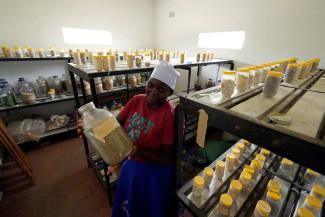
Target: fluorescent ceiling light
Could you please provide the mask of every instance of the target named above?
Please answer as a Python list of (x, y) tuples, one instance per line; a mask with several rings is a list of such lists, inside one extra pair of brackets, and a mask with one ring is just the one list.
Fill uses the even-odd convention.
[(244, 43), (245, 37), (245, 31), (233, 31), (231, 32), (219, 32), (203, 33), (199, 33), (198, 43), (198, 47), (201, 48), (209, 48), (228, 49), (238, 49), (238, 50), (242, 49)]
[(100, 45), (111, 45), (112, 43), (112, 36), (111, 32), (107, 31), (97, 30), (86, 29), (74, 28), (70, 28), (62, 27), (62, 31), (64, 40), (65, 43), (70, 44), (79, 44)]

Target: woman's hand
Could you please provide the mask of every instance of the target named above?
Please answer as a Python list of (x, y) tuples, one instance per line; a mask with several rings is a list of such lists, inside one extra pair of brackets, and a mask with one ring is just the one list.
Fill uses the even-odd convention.
[(83, 121), (82, 117), (79, 117), (77, 120), (77, 132), (79, 136), (79, 138), (82, 138), (83, 134)]

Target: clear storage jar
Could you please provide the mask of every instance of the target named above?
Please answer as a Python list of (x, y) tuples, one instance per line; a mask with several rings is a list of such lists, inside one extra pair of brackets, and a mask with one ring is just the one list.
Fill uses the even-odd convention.
[(300, 69), (298, 73), (298, 79), (304, 79), (306, 76), (307, 71), (308, 67), (308, 63), (304, 62), (300, 62), (302, 63), (298, 64), (298, 68)]
[(294, 165), (293, 161), (290, 160), (286, 158), (283, 158), (281, 162), (280, 166), (278, 170), (279, 173), (285, 176), (292, 178), (294, 175)]
[(250, 66), (249, 68), (248, 66), (249, 72), (249, 77), (248, 86), (250, 89), (253, 85), (254, 87), (256, 72), (257, 68), (254, 66)]
[(112, 78), (108, 76), (107, 77), (103, 77), (102, 79), (103, 87), (104, 90), (112, 90), (114, 87), (114, 82)]
[(128, 80), (130, 87), (136, 87), (137, 85), (137, 79), (135, 75), (132, 75), (128, 77)]
[(258, 175), (262, 167), (262, 166), (258, 160), (252, 160), (250, 164), (250, 168), (251, 167), (253, 168), (255, 172), (254, 173), (254, 177), (252, 178), (256, 178)]
[(271, 152), (268, 150), (263, 148), (260, 150), (260, 154), (264, 155), (266, 159), (267, 158), (270, 156)]
[(214, 57), (214, 53), (212, 51), (210, 54), (210, 61), (213, 61)]
[(234, 154), (235, 158), (235, 164), (239, 165), (237, 164), (239, 164), (240, 155), (240, 151), (237, 147), (233, 147), (235, 148), (232, 148), (231, 153)]
[(305, 200), (302, 206), (303, 207), (309, 209), (314, 215), (318, 216), (322, 207), (322, 202), (318, 199), (315, 197), (311, 195), (308, 195)]
[(202, 55), (202, 62), (205, 62), (206, 60), (206, 56), (207, 56), (206, 52), (203, 52)]
[(265, 97), (270, 98), (274, 97), (277, 93), (283, 76), (283, 73), (279, 72), (271, 71), (269, 71), (267, 75), (266, 81), (263, 89), (263, 93)]
[(170, 60), (170, 53), (169, 52), (165, 54), (165, 59), (168, 63)]
[(115, 55), (112, 55), (108, 56), (109, 60), (110, 70), (114, 71), (116, 68), (116, 59)]
[(24, 104), (32, 104), (36, 102), (36, 97), (34, 91), (34, 90), (28, 83), (24, 83), (21, 88), (20, 90), (21, 98)]
[(242, 187), (242, 183), (238, 180), (232, 180), (230, 184), (229, 188), (227, 192), (227, 194), (231, 196), (233, 200), (236, 200), (237, 196), (241, 191), (243, 186)]
[(133, 144), (123, 128), (110, 112), (106, 110), (102, 109), (97, 109), (92, 102), (90, 102), (79, 108), (78, 111), (83, 117), (83, 124), (84, 134), (90, 142), (94, 148), (96, 152), (100, 155), (105, 162), (110, 165), (115, 165), (121, 162), (131, 153), (133, 148)]
[(292, 83), (294, 81), (298, 78), (298, 73), (297, 75), (298, 69), (298, 67), (299, 65), (295, 63), (291, 64), (288, 64), (288, 66), (285, 72), (284, 81), (287, 83)]
[(237, 68), (236, 79), (236, 85), (237, 91), (242, 92), (248, 89), (249, 79), (249, 69), (247, 68), (239, 68), (238, 70)]
[(242, 143), (237, 143), (236, 147), (240, 150), (240, 154), (243, 154), (245, 151), (245, 145)]
[(245, 172), (249, 173), (252, 177), (253, 179), (255, 172), (255, 171), (251, 166), (247, 165), (246, 164), (243, 170), (243, 172)]
[(28, 48), (27, 51), (28, 51), (28, 55), (29, 57), (34, 58), (35, 56), (35, 52), (33, 48)]
[(63, 93), (63, 89), (61, 79), (58, 78), (58, 76), (52, 76), (52, 78), (50, 80), (50, 87), (55, 90), (55, 91), (57, 94), (61, 94)]
[(256, 67), (255, 74), (254, 83), (253, 81), (253, 86), (257, 86), (262, 82), (263, 70), (263, 66), (261, 65), (256, 65), (258, 66), (254, 66)]
[(218, 180), (222, 180), (223, 176), (224, 176), (225, 166), (225, 162), (221, 160), (217, 160), (216, 163), (215, 171), (216, 177)]
[(297, 217), (315, 217), (315, 216), (309, 209), (302, 207), (300, 207), (297, 211), (296, 215), (294, 216)]
[(312, 70), (312, 68), (313, 62), (311, 61), (306, 61), (306, 62), (308, 65), (306, 69), (305, 76), (306, 77), (308, 77), (310, 74)]
[(203, 184), (207, 187), (209, 187), (212, 179), (213, 177), (214, 172), (213, 169), (209, 168), (211, 167), (206, 167), (204, 170), (204, 183), (206, 184)]
[(224, 71), (222, 76), (221, 87), (221, 92), (223, 97), (227, 98), (231, 97), (234, 92), (235, 84), (235, 72), (233, 71)]
[(102, 56), (94, 56), (93, 61), (94, 59), (94, 66), (96, 70), (96, 71), (100, 72), (104, 69), (104, 65)]
[(263, 83), (265, 83), (267, 76), (267, 74), (270, 70), (270, 64), (265, 63), (267, 64), (262, 64), (263, 68), (262, 67), (263, 71), (262, 69), (263, 72), (261, 78), (262, 76), (261, 81)]
[(180, 64), (184, 64), (185, 60), (185, 53), (181, 52), (183, 53), (180, 53)]
[(255, 209), (254, 210), (253, 217), (268, 217), (270, 215), (271, 211), (271, 207), (267, 202), (263, 200), (259, 200), (256, 205)]
[(22, 58), (23, 57), (23, 53), (21, 47), (14, 47), (13, 49), (14, 57), (18, 58)]
[(83, 81), (84, 85), (85, 93), (87, 95), (91, 95), (91, 90), (90, 85), (87, 81)]
[(252, 178), (251, 174), (247, 173), (249, 172), (244, 171), (242, 172), (241, 173), (239, 179), (239, 180), (242, 184), (243, 186), (243, 190), (247, 190), (249, 186), (250, 182)]
[(136, 65), (137, 67), (141, 67), (142, 65), (142, 61), (141, 56), (136, 56), (135, 59)]
[(266, 202), (270, 205), (271, 209), (271, 214), (272, 216), (276, 216), (281, 206), (281, 200), (282, 196), (280, 192), (275, 190), (276, 189), (269, 189), (271, 190), (267, 191), (266, 198)]
[(267, 190), (270, 191), (276, 191), (281, 192), (281, 186), (280, 182), (274, 179), (270, 179), (268, 182), (267, 186)]
[(324, 201), (325, 197), (325, 188), (320, 185), (316, 184), (315, 186), (314, 184), (311, 190), (310, 195), (313, 196), (318, 199), (322, 202)]
[(145, 54), (144, 57), (143, 62), (144, 60), (145, 67), (150, 67), (151, 62), (151, 58), (150, 54)]
[(73, 52), (73, 60), (76, 65), (81, 65), (82, 64), (80, 52)]
[(225, 216), (225, 217), (230, 215), (231, 208), (233, 204), (233, 200), (231, 196), (228, 194), (222, 194), (220, 198), (219, 205), (219, 207), (218, 212), (222, 215), (220, 216)]
[(110, 71), (110, 67), (109, 56), (104, 56), (106, 55), (102, 56), (101, 55), (103, 66), (103, 70), (106, 71)]
[(313, 71), (318, 69), (318, 67), (320, 60), (319, 58), (314, 58), (316, 59), (313, 59), (312, 71)]
[(39, 58), (44, 58), (45, 56), (44, 49), (40, 48), (36, 50), (37, 52), (38, 57), (39, 55)]
[(210, 61), (210, 53), (208, 51), (206, 55), (208, 55), (206, 57), (206, 61)]
[(200, 62), (201, 57), (200, 53), (197, 53), (196, 57), (196, 61), (199, 62)]
[(309, 169), (307, 169), (305, 173), (303, 178), (303, 182), (308, 185), (312, 185), (317, 182), (318, 178), (319, 180), (320, 175), (319, 173), (313, 170)]
[(49, 53), (51, 57), (55, 57), (56, 56), (56, 52), (54, 48), (49, 48)]
[(80, 52), (80, 57), (82, 65), (83, 64), (87, 64), (87, 59), (86, 52)]
[(255, 159), (258, 160), (262, 167), (263, 167), (266, 160), (266, 157), (262, 154), (256, 154)]
[(13, 56), (12, 49), (6, 46), (2, 46), (2, 51), (5, 58), (12, 58)]
[(236, 159), (234, 154), (230, 153), (229, 152), (226, 156), (226, 163), (225, 161), (226, 170), (229, 172), (233, 172), (235, 168), (235, 159)]
[(195, 197), (201, 197), (203, 195), (204, 187), (204, 178), (201, 176), (197, 176), (193, 179), (193, 183), (192, 192)]
[(97, 78), (93, 79), (95, 80), (95, 85), (96, 93), (102, 93), (103, 91), (103, 86), (101, 78)]
[(128, 68), (133, 68), (134, 66), (134, 56), (129, 54), (127, 56), (127, 64)]
[(39, 77), (36, 81), (36, 96), (39, 97), (46, 97), (48, 92), (48, 84), (46, 80), (41, 76), (39, 76)]

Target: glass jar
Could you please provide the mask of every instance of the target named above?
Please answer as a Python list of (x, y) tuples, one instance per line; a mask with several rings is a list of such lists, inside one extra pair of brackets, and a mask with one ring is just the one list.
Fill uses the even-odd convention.
[(61, 94), (63, 93), (63, 89), (61, 81), (58, 77), (59, 76), (52, 76), (52, 78), (50, 80), (50, 88), (53, 88), (57, 94)]
[(45, 56), (44, 49), (41, 48), (36, 50), (39, 57), (40, 58), (44, 58)]
[(325, 197), (325, 188), (320, 185), (316, 184), (318, 185), (313, 185), (312, 189), (310, 193), (311, 196), (313, 196), (318, 199), (322, 202), (324, 201)]
[(13, 49), (14, 57), (19, 58), (23, 58), (23, 53), (21, 47), (14, 47)]
[(39, 77), (36, 81), (36, 96), (39, 97), (46, 97), (48, 92), (48, 85), (46, 80), (41, 76), (39, 76)]
[(141, 67), (142, 65), (142, 61), (141, 56), (136, 56), (135, 59), (136, 65), (137, 67)]
[(243, 92), (248, 89), (249, 79), (249, 69), (247, 68), (239, 68), (238, 70), (237, 68), (236, 79), (236, 85), (237, 91), (242, 92)]
[(196, 57), (196, 61), (199, 62), (200, 62), (200, 53), (197, 53)]
[(234, 147), (233, 149), (232, 147), (231, 153), (234, 154), (235, 158), (235, 164), (238, 165), (239, 164), (240, 154), (240, 150), (238, 148)]
[(234, 92), (235, 84), (235, 72), (233, 71), (224, 71), (222, 76), (222, 80), (220, 86), (221, 84), (221, 92), (223, 97), (227, 98), (231, 97)]
[(259, 200), (256, 205), (253, 215), (253, 217), (267, 217), (269, 216), (271, 212), (271, 208), (269, 204), (263, 200)]
[(101, 56), (102, 61), (103, 65), (103, 70), (108, 72), (109, 70), (110, 72), (110, 67), (109, 56)]
[(180, 53), (180, 64), (184, 64), (185, 60), (185, 53), (181, 52), (183, 53)]
[(20, 90), (21, 98), (24, 104), (32, 104), (36, 102), (36, 97), (34, 91), (34, 90), (28, 83), (24, 83), (21, 88)]
[(128, 56), (127, 54), (127, 64), (128, 68), (133, 68), (134, 66), (134, 56), (129, 54)]
[(309, 209), (302, 207), (300, 207), (297, 211), (296, 215), (294, 216), (297, 217), (315, 217), (315, 216)]
[(206, 52), (203, 52), (202, 55), (202, 62), (205, 62), (206, 60)]
[(295, 63), (291, 64), (288, 64), (288, 66), (285, 72), (284, 81), (287, 83), (291, 83), (298, 78), (297, 71), (299, 65)]
[(221, 160), (217, 160), (216, 163), (215, 172), (217, 179), (222, 180), (222, 179), (224, 175), (225, 167), (225, 162)]
[(321, 175), (317, 172), (313, 170), (309, 169), (307, 169), (305, 173), (303, 178), (303, 182), (308, 185), (314, 185), (312, 184), (316, 183), (317, 180), (320, 176)]
[(125, 76), (123, 75), (119, 76), (118, 77), (118, 82), (119, 86), (123, 87), (124, 85), (125, 87)]
[(204, 180), (202, 176), (196, 176), (193, 181), (193, 183), (192, 192), (195, 197), (201, 197), (203, 195), (204, 185)]
[(151, 60), (151, 56), (149, 54), (145, 54), (144, 57), (144, 61), (145, 67), (150, 67)]
[(234, 171), (235, 165), (235, 155), (231, 153), (228, 153), (226, 156), (226, 163), (225, 161), (226, 170), (230, 173)]
[(319, 58), (314, 58), (316, 59), (313, 59), (312, 69), (311, 70), (313, 71), (318, 69), (318, 67), (320, 60)]
[(238, 180), (232, 180), (230, 184), (229, 188), (227, 192), (227, 194), (231, 196), (233, 200), (236, 200), (237, 196), (241, 191), (243, 186), (242, 187), (242, 183)]
[(223, 216), (229, 216), (230, 214), (231, 208), (233, 204), (233, 200), (231, 196), (228, 194), (222, 194), (220, 198), (219, 205), (219, 206), (218, 212)]
[(35, 52), (33, 48), (29, 48), (27, 49), (28, 51), (28, 55), (30, 58), (34, 58), (35, 56)]
[(113, 71), (116, 69), (116, 60), (115, 55), (112, 55), (108, 56), (109, 60), (110, 70)]
[(262, 167), (263, 167), (266, 160), (266, 157), (262, 154), (256, 154), (255, 159), (259, 161)]
[(247, 190), (249, 186), (250, 182), (252, 178), (251, 174), (248, 173), (248, 172), (242, 171), (244, 172), (241, 172), (239, 179), (239, 180), (242, 184), (243, 186), (243, 190)]
[(135, 75), (132, 75), (128, 77), (128, 81), (130, 86), (132, 87), (136, 87), (137, 85), (137, 79)]
[(107, 77), (103, 77), (102, 79), (103, 87), (104, 90), (112, 90), (114, 87), (114, 82), (112, 78), (108, 76)]
[(102, 79), (98, 77), (98, 78), (93, 79), (95, 80), (95, 85), (96, 93), (102, 93), (103, 91), (103, 85), (101, 80)]
[(270, 205), (271, 209), (271, 214), (272, 216), (276, 216), (281, 206), (281, 200), (282, 196), (280, 192), (273, 189), (267, 191), (266, 198), (266, 202)]
[(309, 195), (308, 195), (305, 200), (302, 206), (304, 208), (306, 208), (310, 210), (314, 215), (318, 216), (322, 207), (322, 202), (318, 199), (313, 196)]
[(211, 167), (206, 167), (204, 170), (204, 177), (203, 175), (204, 179), (204, 185), (207, 187), (209, 187), (212, 179), (213, 177), (214, 172), (213, 169), (209, 168)]
[(267, 75), (267, 78), (263, 89), (263, 93), (265, 97), (270, 98), (274, 97), (277, 93), (278, 90), (280, 86), (281, 80), (283, 76), (283, 73), (279, 72), (271, 71), (269, 71)]
[(292, 178), (294, 175), (294, 170), (293, 172), (294, 167), (293, 169), (294, 164), (291, 160), (284, 158), (283, 158), (281, 162), (280, 166), (278, 170), (278, 173), (285, 176), (289, 178)]
[(83, 117), (83, 126), (84, 134), (91, 143), (95, 150), (102, 158), (107, 164), (111, 165), (115, 165), (121, 162), (131, 153), (133, 148), (133, 144), (124, 130), (119, 123), (109, 111), (102, 109), (97, 109), (92, 102), (90, 102), (79, 108), (78, 111)]

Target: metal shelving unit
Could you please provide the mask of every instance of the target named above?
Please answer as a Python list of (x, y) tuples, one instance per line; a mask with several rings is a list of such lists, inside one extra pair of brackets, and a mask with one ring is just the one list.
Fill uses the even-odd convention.
[[(325, 146), (324, 135), (325, 127), (323, 114), (325, 110), (323, 98), (325, 97), (324, 74), (325, 76), (325, 70), (316, 70), (307, 78), (303, 80), (299, 80), (293, 84), (288, 84), (282, 83), (278, 93), (273, 99), (266, 99), (262, 94), (263, 84), (241, 93), (235, 92), (231, 98), (227, 99), (222, 98), (219, 87), (215, 87), (208, 89), (188, 94), (180, 95), (180, 101), (175, 112), (175, 123), (176, 127), (175, 144), (177, 144), (177, 150), (176, 173), (177, 180), (181, 180), (182, 175), (181, 164), (180, 160), (184, 146), (190, 137), (195, 137), (198, 117), (198, 110), (203, 109), (208, 115), (208, 127), (213, 127), (227, 132), (233, 135), (251, 142), (259, 146), (267, 149), (279, 156), (288, 158), (300, 165), (297, 174), (293, 180), (287, 180), (283, 176), (275, 174), (277, 167), (275, 162), (274, 167), (264, 168), (266, 177), (276, 176), (290, 183), (289, 192), (284, 201), (285, 203), (281, 210), (282, 216), (293, 216), (293, 211), (300, 196), (300, 192), (305, 189), (301, 185), (301, 178), (306, 168), (310, 168), (319, 172), (325, 175)], [(193, 203), (188, 200), (188, 193), (191, 189), (192, 181), (183, 186), (179, 186), (178, 198), (194, 216), (209, 216), (219, 196), (223, 191), (218, 192), (201, 208), (195, 207)], [(295, 118), (297, 114), (299, 118), (293, 119), (292, 124), (286, 126), (273, 123), (268, 117), (273, 113), (278, 113), (289, 114)], [(250, 196), (251, 205), (246, 204), (242, 209), (241, 213), (234, 216), (249, 216), (252, 211), (252, 205), (257, 202)], [(315, 119), (312, 114), (309, 119), (302, 111), (310, 110), (318, 114)], [(265, 190), (266, 182), (261, 181), (261, 188)], [(262, 191), (256, 190), (257, 199), (261, 195)], [(299, 127), (302, 122), (308, 127), (303, 128)], [(313, 121), (313, 126), (308, 124)], [(309, 99), (312, 93), (313, 98)], [(220, 159), (224, 158), (223, 154)]]

